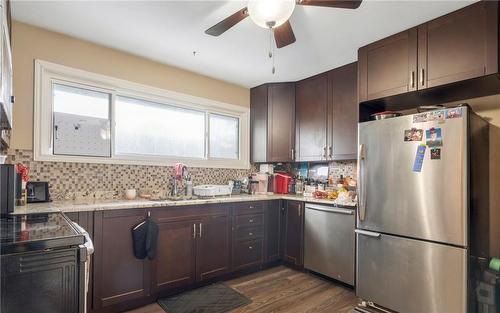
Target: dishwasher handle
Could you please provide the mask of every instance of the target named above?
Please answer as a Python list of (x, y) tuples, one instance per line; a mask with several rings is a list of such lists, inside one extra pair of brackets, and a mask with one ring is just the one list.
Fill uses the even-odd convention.
[(349, 215), (353, 215), (355, 210), (338, 208), (323, 206), (311, 204), (307, 204), (305, 208), (308, 209), (326, 212), (331, 213), (335, 213)]

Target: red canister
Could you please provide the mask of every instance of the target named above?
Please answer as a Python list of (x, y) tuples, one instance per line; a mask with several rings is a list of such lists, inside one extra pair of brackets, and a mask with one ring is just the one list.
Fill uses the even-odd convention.
[(278, 174), (275, 174), (276, 185), (276, 189), (275, 192), (279, 194), (287, 194), (288, 192), (288, 185), (292, 178), (290, 175), (280, 173), (276, 173)]

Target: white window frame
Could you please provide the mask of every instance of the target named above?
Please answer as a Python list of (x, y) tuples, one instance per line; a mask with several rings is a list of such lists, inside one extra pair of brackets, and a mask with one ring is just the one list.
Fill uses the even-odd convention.
[[(35, 60), (34, 114), (33, 152), (35, 161), (116, 164), (167, 166), (180, 162), (192, 167), (227, 168), (246, 169), (250, 168), (249, 155), (249, 108), (149, 86), (90, 72), (40, 60)], [(129, 155), (115, 154), (114, 138), (115, 124), (115, 100), (117, 95), (130, 97), (190, 109), (206, 111), (206, 125), (207, 139), (209, 130), (208, 117), (211, 113), (231, 116), (239, 119), (239, 159), (194, 158), (142, 155)], [(76, 86), (107, 92), (111, 94), (111, 157), (74, 156), (53, 154), (53, 108), (52, 85), (55, 82)], [(208, 156), (209, 143), (206, 141), (206, 155)]]

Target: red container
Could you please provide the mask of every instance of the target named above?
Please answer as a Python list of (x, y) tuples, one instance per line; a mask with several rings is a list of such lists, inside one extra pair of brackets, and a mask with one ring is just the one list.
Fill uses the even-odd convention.
[(276, 188), (275, 192), (279, 194), (288, 194), (288, 185), (292, 178), (292, 177), (286, 174), (277, 173), (275, 176), (276, 184)]

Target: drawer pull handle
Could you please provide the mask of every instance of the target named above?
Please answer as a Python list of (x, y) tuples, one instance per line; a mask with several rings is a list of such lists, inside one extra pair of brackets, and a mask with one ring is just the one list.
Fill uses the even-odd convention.
[(249, 222), (252, 223), (255, 221), (252, 219), (250, 219)]
[(248, 207), (251, 209), (255, 208), (251, 205), (251, 206)]
[(253, 246), (249, 246), (249, 250), (252, 250), (253, 248)]
[(253, 233), (251, 232), (249, 232), (249, 236), (253, 236)]

